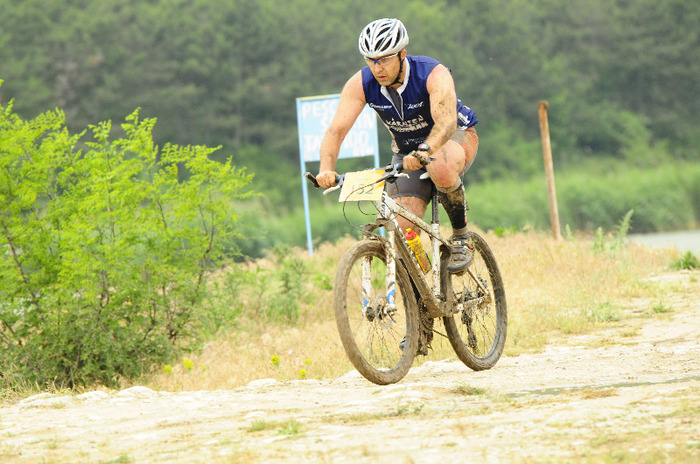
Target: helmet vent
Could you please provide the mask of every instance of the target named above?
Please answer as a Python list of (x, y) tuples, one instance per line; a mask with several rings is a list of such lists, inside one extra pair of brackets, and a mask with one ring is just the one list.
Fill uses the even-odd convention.
[(365, 27), (360, 35), (358, 43), (360, 52), (364, 57), (374, 58), (399, 52), (405, 48), (409, 42), (409, 38), (406, 30), (402, 22), (398, 19), (384, 18), (372, 22)]

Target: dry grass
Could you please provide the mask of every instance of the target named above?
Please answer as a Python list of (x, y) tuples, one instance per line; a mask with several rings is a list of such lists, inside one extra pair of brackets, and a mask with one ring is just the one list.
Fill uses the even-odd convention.
[[(504, 279), (508, 305), (508, 337), (505, 350), (505, 356), (540, 350), (554, 337), (587, 333), (602, 327), (609, 328), (625, 318), (640, 317), (640, 311), (629, 311), (629, 299), (657, 301), (670, 289), (661, 281), (648, 280), (650, 276), (669, 271), (669, 265), (678, 256), (672, 250), (656, 250), (632, 244), (604, 253), (594, 251), (593, 238), (585, 237), (556, 242), (543, 232), (525, 231), (500, 237), (489, 233), (483, 233), (495, 253)], [(161, 366), (157, 372), (139, 380), (141, 384), (159, 390), (193, 390), (226, 389), (242, 386), (255, 379), (270, 378), (279, 380), (336, 378), (352, 369), (341, 346), (333, 317), (331, 289), (310, 281), (304, 291), (305, 300), (313, 303), (303, 304), (295, 327), (260, 322), (253, 318), (243, 320), (237, 331), (232, 331), (209, 343), (198, 353), (172, 366), (169, 373)], [(341, 255), (354, 241), (347, 239), (335, 245), (321, 245), (312, 258), (303, 250), (294, 250), (312, 275), (332, 284), (337, 263)], [(447, 359), (455, 355), (444, 337), (436, 334), (431, 355), (416, 362)], [(640, 310), (646, 315), (655, 315), (650, 307)], [(254, 264), (258, 266), (272, 265), (265, 261)], [(440, 323), (434, 327), (439, 331), (444, 330)]]
[(233, 332), (207, 344), (201, 352), (187, 358), (192, 364), (188, 370), (184, 361), (172, 366), (169, 373), (164, 369), (148, 378), (146, 383), (149, 388), (160, 390), (210, 390), (236, 388), (256, 379), (272, 378), (280, 380), (299, 379), (320, 379), (338, 376), (338, 372), (347, 372), (351, 367), (345, 356), (337, 334), (334, 321), (329, 320), (315, 323), (307, 323), (300, 327), (261, 326), (257, 332)]

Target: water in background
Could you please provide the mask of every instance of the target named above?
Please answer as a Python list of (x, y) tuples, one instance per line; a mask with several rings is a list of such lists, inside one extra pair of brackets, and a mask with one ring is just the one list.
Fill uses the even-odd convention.
[(692, 231), (684, 231), (644, 234), (635, 234), (629, 235), (629, 239), (634, 242), (641, 243), (649, 246), (662, 248), (665, 247), (677, 247), (681, 252), (690, 251), (696, 256), (700, 255), (700, 230), (694, 230)]

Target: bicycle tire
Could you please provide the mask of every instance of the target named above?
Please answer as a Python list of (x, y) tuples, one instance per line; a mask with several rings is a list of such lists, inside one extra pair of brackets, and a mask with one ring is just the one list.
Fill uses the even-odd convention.
[[(396, 312), (390, 317), (377, 310), (386, 294), (385, 276), (386, 262), (386, 253), (382, 242), (378, 240), (364, 240), (355, 244), (344, 254), (339, 263), (335, 281), (334, 298), (334, 306), (336, 321), (342, 343), (348, 357), (356, 369), (367, 379), (376, 384), (384, 385), (398, 382), (407, 374), (415, 357), (418, 341), (419, 320), (417, 305), (407, 271), (400, 261), (396, 260)], [(372, 309), (363, 316), (362, 289), (362, 263), (365, 258), (369, 259), (372, 278), (370, 301)], [(403, 350), (399, 347), (405, 335)]]
[[(474, 370), (485, 370), (494, 366), (502, 354), (507, 334), (507, 306), (503, 281), (493, 253), (484, 239), (474, 232), (470, 232), (474, 246), (472, 263), (468, 269), (472, 274), (468, 272), (461, 275), (451, 275), (443, 264), (442, 283), (444, 295), (452, 296), (455, 305), (462, 304), (463, 307), (452, 315), (443, 318), (447, 336), (457, 356), (465, 365)], [(486, 296), (471, 274), (481, 281), (488, 292)]]

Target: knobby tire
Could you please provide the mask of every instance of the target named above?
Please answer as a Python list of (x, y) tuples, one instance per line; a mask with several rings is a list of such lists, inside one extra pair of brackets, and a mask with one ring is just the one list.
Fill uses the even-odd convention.
[[(362, 375), (373, 383), (383, 385), (398, 382), (407, 374), (415, 357), (418, 341), (420, 320), (416, 301), (407, 271), (400, 261), (396, 261), (396, 311), (393, 315), (379, 314), (363, 315), (361, 271), (364, 258), (371, 258), (372, 286), (369, 301), (374, 311), (380, 305), (387, 292), (385, 283), (386, 255), (382, 240), (364, 240), (352, 246), (341, 258), (336, 275), (334, 295), (334, 307), (337, 326), (343, 346), (350, 361)], [(398, 347), (406, 336), (403, 350)]]
[[(494, 256), (486, 241), (476, 233), (470, 232), (474, 248), (473, 261), (469, 268), (488, 290), (488, 296), (484, 294), (471, 276), (467, 273), (460, 275), (450, 275), (444, 268), (443, 279), (443, 291), (454, 296), (455, 300), (462, 303), (466, 308), (443, 319), (448, 338), (459, 359), (472, 370), (485, 370), (494, 366), (502, 354), (506, 338), (507, 328), (507, 308), (503, 281)], [(477, 305), (473, 302), (479, 299), (483, 301)]]

